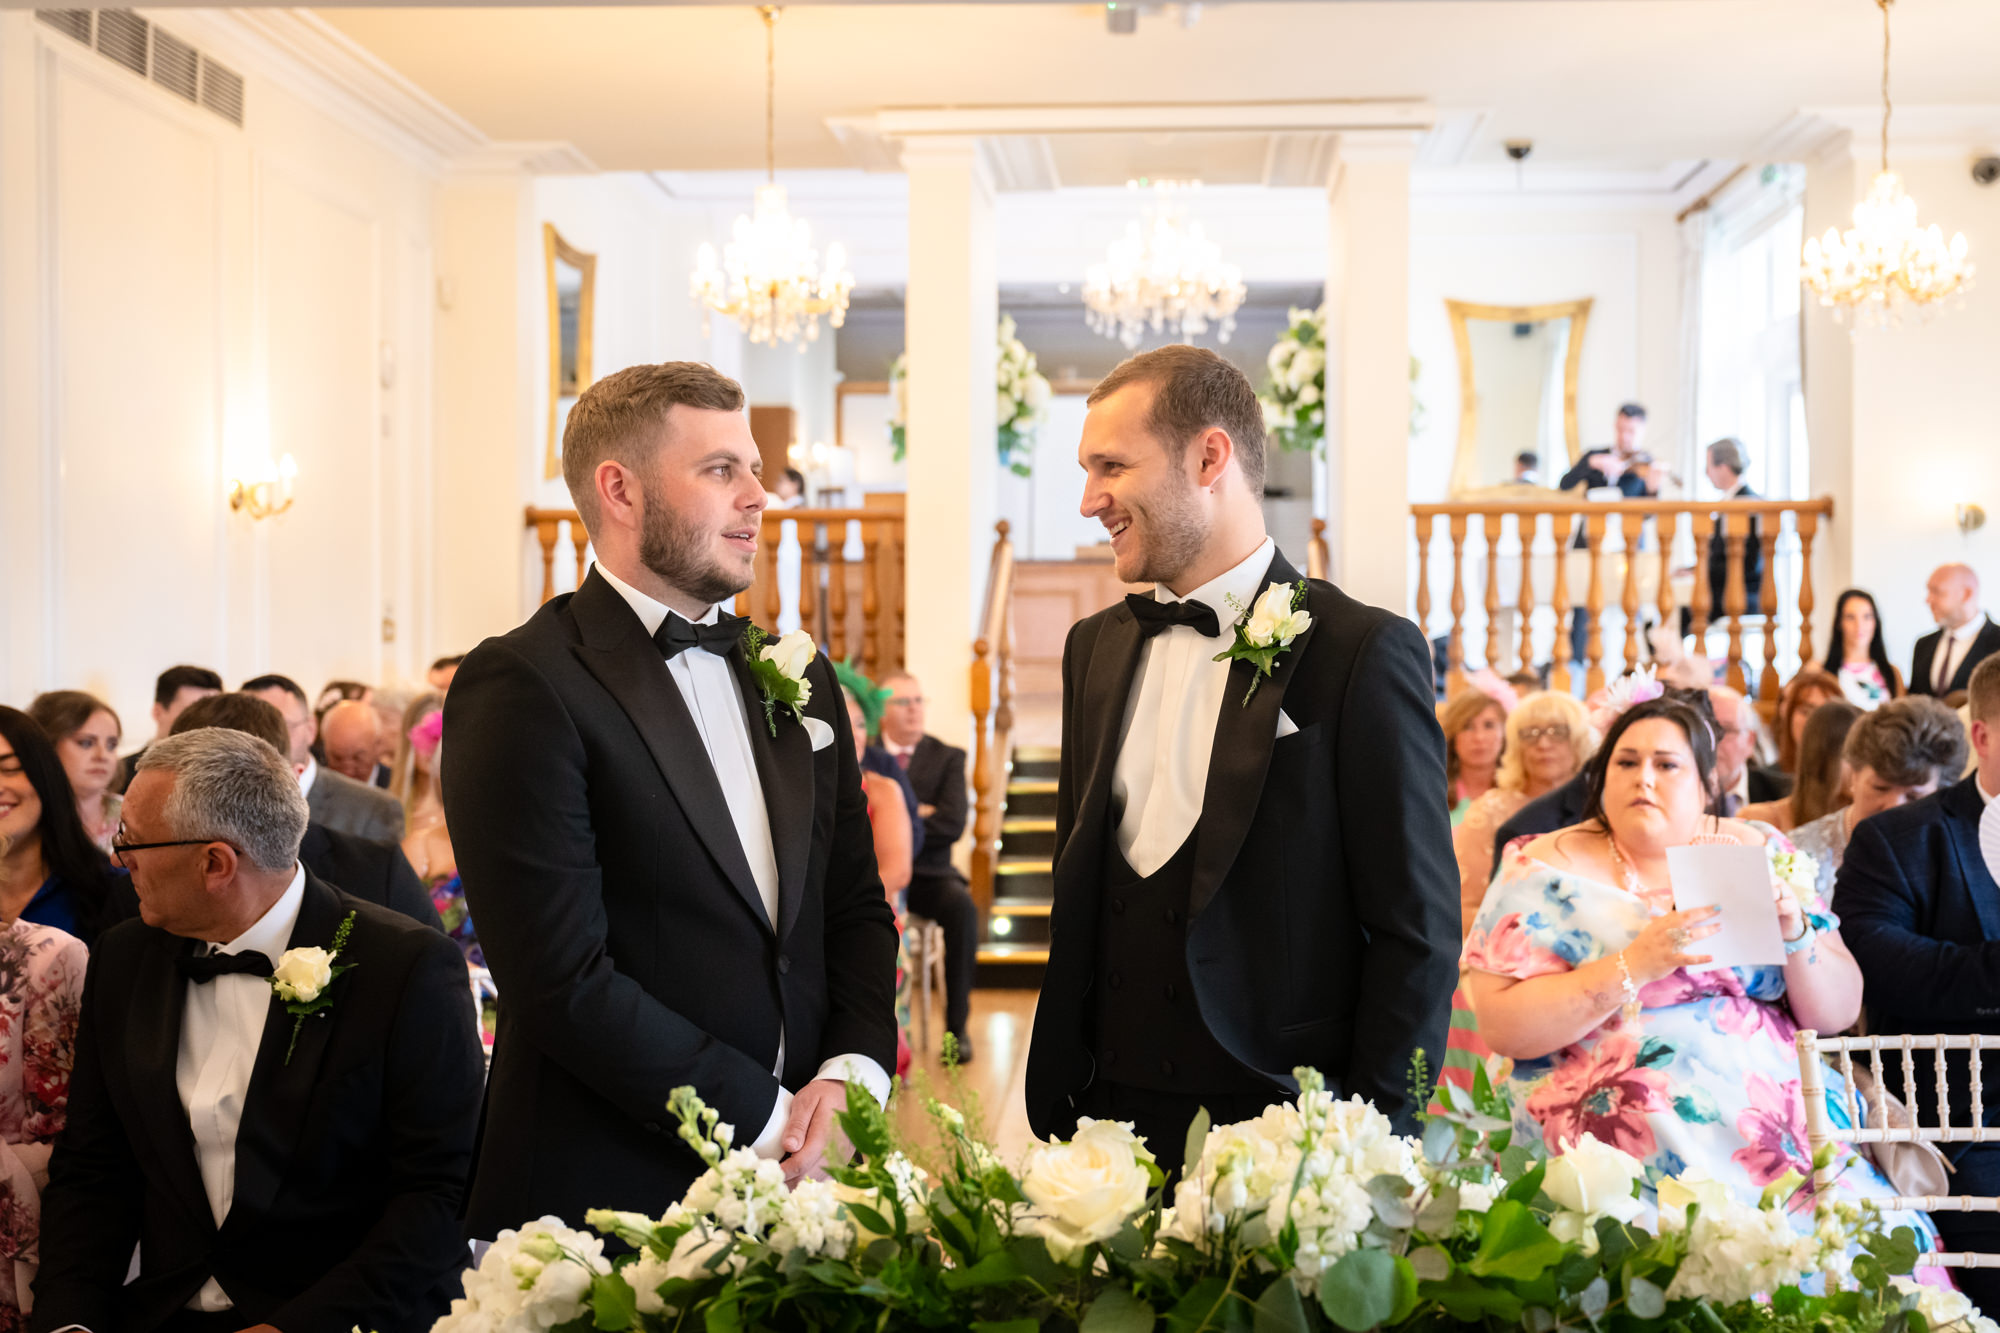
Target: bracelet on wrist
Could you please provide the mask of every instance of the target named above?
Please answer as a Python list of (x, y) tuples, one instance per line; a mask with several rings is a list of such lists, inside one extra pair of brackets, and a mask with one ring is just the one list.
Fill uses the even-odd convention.
[(1622, 1017), (1628, 1022), (1637, 1021), (1641, 1008), (1639, 990), (1631, 973), (1624, 951), (1622, 950), (1613, 956), (1618, 968), (1623, 999), (1621, 1010)]
[(1797, 939), (1783, 940), (1785, 953), (1788, 958), (1811, 948), (1816, 941), (1817, 928), (1808, 916), (1801, 934)]

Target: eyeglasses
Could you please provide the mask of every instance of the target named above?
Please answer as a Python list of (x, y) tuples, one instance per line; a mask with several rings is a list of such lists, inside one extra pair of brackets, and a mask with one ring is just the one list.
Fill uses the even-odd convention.
[(1559, 741), (1567, 741), (1570, 736), (1570, 730), (1565, 724), (1521, 728), (1518, 733), (1519, 738), (1524, 745), (1532, 745), (1544, 739)]
[(201, 845), (226, 841), (218, 838), (200, 838), (136, 843), (126, 841), (122, 824), (113, 838), (110, 848), (111, 857), (122, 865), (127, 854), (135, 851), (178, 846)]

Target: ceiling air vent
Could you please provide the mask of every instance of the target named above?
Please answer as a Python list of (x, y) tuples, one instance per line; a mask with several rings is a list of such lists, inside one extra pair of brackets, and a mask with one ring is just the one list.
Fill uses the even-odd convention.
[(92, 11), (85, 9), (44, 9), (35, 11), (38, 19), (86, 45), (90, 45)]
[(189, 102), (197, 101), (199, 54), (192, 46), (155, 27), (152, 34), (151, 78), (155, 83)]
[(131, 10), (99, 10), (96, 34), (96, 50), (114, 62), (143, 77), (147, 74), (149, 23)]
[(244, 82), (241, 75), (203, 55), (200, 59), (200, 104), (240, 127), (244, 117)]

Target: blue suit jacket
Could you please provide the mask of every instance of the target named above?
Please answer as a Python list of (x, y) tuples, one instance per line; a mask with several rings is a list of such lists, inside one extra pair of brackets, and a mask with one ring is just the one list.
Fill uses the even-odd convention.
[[(2000, 1033), (2000, 890), (1980, 853), (1977, 834), (1985, 806), (1974, 776), (1914, 803), (1876, 815), (1857, 824), (1835, 881), (1833, 904), (1844, 938), (1863, 971), (1870, 1033)], [(1954, 1103), (1963, 1108), (1970, 1094), (1962, 1053), (1947, 1061)], [(1920, 1060), (1915, 1071), (1925, 1121), (1935, 1102), (1934, 1077), (1927, 1060)], [(2000, 1069), (1983, 1079), (1987, 1108), (2000, 1107)], [(1899, 1060), (1889, 1060), (1890, 1087), (1899, 1085)]]

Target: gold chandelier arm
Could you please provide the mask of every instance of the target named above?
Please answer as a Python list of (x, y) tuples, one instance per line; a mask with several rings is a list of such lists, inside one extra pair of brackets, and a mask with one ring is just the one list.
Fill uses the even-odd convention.
[(766, 28), (767, 45), (766, 116), (766, 143), (767, 181), (775, 183), (775, 24), (780, 10), (779, 6), (766, 5), (758, 7)]
[(1893, 0), (1876, 0), (1882, 12), (1883, 26), (1883, 58), (1882, 81), (1883, 117), (1881, 136), (1881, 171), (1885, 173), (1889, 171), (1889, 126), (1892, 109), (1890, 93), (1890, 7)]

